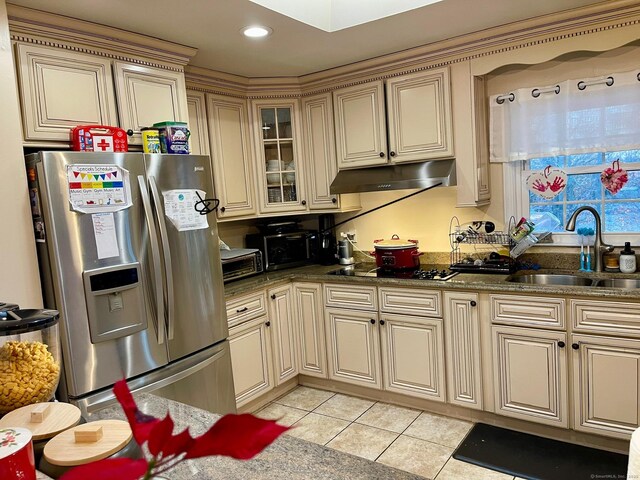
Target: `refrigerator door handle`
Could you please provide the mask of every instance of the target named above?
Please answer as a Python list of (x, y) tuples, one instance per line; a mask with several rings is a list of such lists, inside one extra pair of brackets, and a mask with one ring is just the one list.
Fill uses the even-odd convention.
[(157, 313), (156, 325), (157, 333), (157, 340), (159, 344), (163, 344), (165, 340), (165, 330), (164, 326), (160, 321), (165, 317), (163, 287), (161, 268), (159, 245), (151, 208), (151, 203), (147, 187), (144, 176), (140, 175), (137, 178), (139, 184), (144, 212), (150, 239), (150, 247), (153, 266), (154, 276), (153, 286), (155, 291), (155, 297)]
[(168, 340), (172, 340), (174, 336), (174, 307), (175, 303), (172, 266), (171, 255), (165, 218), (162, 212), (160, 195), (154, 176), (149, 176), (149, 180), (151, 191), (156, 207), (156, 216), (159, 226), (163, 252), (167, 290), (167, 326), (168, 332), (167, 336)]

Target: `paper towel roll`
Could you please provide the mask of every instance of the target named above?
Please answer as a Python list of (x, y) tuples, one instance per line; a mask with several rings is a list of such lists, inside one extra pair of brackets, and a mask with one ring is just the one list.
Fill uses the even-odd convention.
[(629, 452), (629, 458), (627, 474), (627, 480), (640, 480), (640, 427), (633, 432), (630, 443)]

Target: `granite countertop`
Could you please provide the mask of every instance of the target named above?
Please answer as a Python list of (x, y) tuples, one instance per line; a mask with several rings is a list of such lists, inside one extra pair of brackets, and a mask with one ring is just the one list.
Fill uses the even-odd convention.
[[(248, 461), (241, 461), (219, 456), (203, 458), (182, 462), (164, 475), (173, 480), (217, 479), (222, 480), (236, 479), (267, 480), (281, 479), (294, 480), (352, 479), (356, 480), (367, 479), (424, 480), (423, 478), (406, 472), (287, 435), (283, 435), (256, 457)], [(201, 435), (221, 416), (194, 407), (150, 394), (135, 394), (139, 408), (145, 413), (161, 418), (169, 411), (175, 423), (175, 433), (188, 427), (192, 435)], [(107, 419), (125, 419), (124, 414), (118, 405), (100, 411), (92, 415), (92, 420)]]
[[(302, 267), (265, 273), (225, 284), (225, 297), (231, 297), (254, 291), (263, 288), (267, 288), (290, 281), (305, 281), (370, 285), (379, 285), (452, 290), (492, 291), (503, 293), (521, 293), (555, 295), (635, 300), (640, 300), (640, 289), (605, 288), (601, 287), (545, 285), (527, 284), (507, 281), (509, 275), (501, 274), (481, 274), (461, 273), (446, 281), (347, 276), (329, 275), (331, 271), (339, 269), (340, 265), (323, 266), (319, 265), (311, 265)], [(633, 274), (582, 272), (564, 269), (545, 269), (534, 271), (521, 271), (514, 275), (520, 275), (532, 273), (545, 273), (568, 274), (597, 278), (640, 278), (640, 273)], [(371, 268), (375, 270), (375, 264), (371, 264)], [(448, 264), (441, 267), (447, 268)]]

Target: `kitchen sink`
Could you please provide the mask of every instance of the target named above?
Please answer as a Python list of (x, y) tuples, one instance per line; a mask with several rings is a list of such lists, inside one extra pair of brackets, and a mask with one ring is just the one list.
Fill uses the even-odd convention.
[(626, 289), (635, 289), (640, 288), (640, 279), (633, 279), (615, 278), (613, 279), (601, 279), (597, 281), (596, 286), (599, 287), (608, 287)]
[(574, 275), (564, 274), (528, 274), (524, 275), (511, 275), (506, 280), (510, 282), (531, 284), (540, 285), (580, 286), (593, 286), (596, 282), (589, 278)]

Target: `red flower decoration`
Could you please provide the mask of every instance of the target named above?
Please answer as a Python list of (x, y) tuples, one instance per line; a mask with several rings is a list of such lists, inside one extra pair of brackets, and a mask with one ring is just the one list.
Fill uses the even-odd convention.
[(115, 384), (114, 392), (123, 409), (131, 427), (136, 442), (142, 445), (146, 442), (149, 452), (152, 456), (151, 460), (123, 458), (109, 458), (74, 468), (66, 472), (59, 480), (109, 480), (115, 478), (119, 480), (130, 480), (149, 479), (170, 469), (182, 460), (214, 455), (221, 455), (244, 460), (252, 458), (259, 453), (289, 428), (278, 424), (274, 421), (261, 419), (249, 414), (236, 415), (230, 414), (224, 416), (205, 433), (195, 438), (190, 435), (188, 429), (173, 436), (174, 422), (169, 414), (161, 420), (141, 412), (138, 408), (124, 379)]

